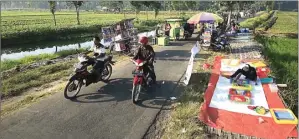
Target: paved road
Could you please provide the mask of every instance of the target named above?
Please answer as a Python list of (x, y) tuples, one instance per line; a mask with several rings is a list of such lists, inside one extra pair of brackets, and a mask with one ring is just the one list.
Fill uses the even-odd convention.
[(134, 66), (130, 61), (121, 63), (113, 67), (113, 74), (110, 83), (106, 84), (102, 83), (94, 84), (86, 88), (82, 89), (76, 101), (65, 100), (62, 92), (49, 97), (42, 101), (18, 112), (6, 118), (2, 119), (0, 126), (0, 138), (3, 139), (118, 139), (129, 138), (127, 139), (141, 138), (151, 123), (167, 97), (172, 93), (177, 83), (185, 72), (190, 55), (190, 50), (195, 42), (189, 43), (181, 43), (177, 42), (175, 47), (161, 47), (157, 48), (157, 62), (155, 66), (157, 78), (159, 84), (153, 92), (149, 94), (145, 94), (140, 97), (144, 99), (139, 105), (132, 104), (131, 99), (132, 77), (131, 73)]

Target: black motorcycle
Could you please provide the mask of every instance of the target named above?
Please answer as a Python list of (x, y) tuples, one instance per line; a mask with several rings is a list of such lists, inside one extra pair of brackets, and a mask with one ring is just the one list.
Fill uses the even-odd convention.
[(232, 50), (229, 41), (228, 43), (228, 39), (226, 35), (220, 35), (220, 36), (216, 38), (212, 41), (211, 45), (213, 49), (213, 50), (218, 51), (223, 51), (227, 53), (231, 53), (231, 49)]
[(189, 24), (187, 22), (184, 28), (184, 36), (183, 36), (185, 40), (186, 40), (192, 37), (192, 35), (194, 31), (194, 25), (193, 24)]
[[(78, 58), (79, 62), (73, 66), (75, 67), (74, 71), (75, 73), (71, 75), (71, 76), (64, 90), (64, 97), (67, 99), (71, 99), (75, 98), (78, 93), (80, 92), (81, 88), (84, 84), (87, 86), (91, 84), (92, 83), (96, 83), (100, 81), (102, 81), (107, 82), (111, 76), (112, 72), (112, 66), (116, 62), (112, 61), (113, 56), (111, 54), (102, 58), (91, 57), (87, 56), (87, 53), (80, 54), (77, 50), (78, 56)], [(98, 79), (92, 71), (88, 71), (87, 67), (91, 65), (93, 66), (96, 62), (98, 60), (104, 61), (104, 69), (102, 69), (100, 80), (95, 82), (96, 79)]]

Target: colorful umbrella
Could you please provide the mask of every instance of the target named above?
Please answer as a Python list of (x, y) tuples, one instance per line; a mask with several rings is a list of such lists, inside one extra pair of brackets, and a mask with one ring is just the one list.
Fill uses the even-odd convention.
[(200, 22), (222, 22), (223, 20), (222, 18), (215, 14), (211, 13), (202, 12), (202, 13), (197, 14), (191, 17), (187, 22), (190, 24), (196, 24)]

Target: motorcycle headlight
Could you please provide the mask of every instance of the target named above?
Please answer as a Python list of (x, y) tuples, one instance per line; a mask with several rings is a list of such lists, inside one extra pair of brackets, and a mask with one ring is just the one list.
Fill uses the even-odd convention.
[(142, 66), (146, 63), (144, 62), (140, 63), (139, 62), (138, 66)]

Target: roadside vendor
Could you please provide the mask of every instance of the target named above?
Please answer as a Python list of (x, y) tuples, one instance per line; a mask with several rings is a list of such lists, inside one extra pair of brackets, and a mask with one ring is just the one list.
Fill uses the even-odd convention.
[(246, 64), (242, 69), (238, 69), (234, 74), (229, 77), (235, 81), (237, 81), (241, 76), (242, 75), (246, 76), (245, 77), (245, 79), (255, 82), (255, 85), (257, 85), (257, 76), (256, 69), (248, 64)]
[(165, 26), (164, 24), (165, 28), (164, 27), (165, 31), (165, 35), (167, 36), (170, 36), (170, 32), (171, 26), (166, 20), (165, 22)]

